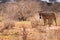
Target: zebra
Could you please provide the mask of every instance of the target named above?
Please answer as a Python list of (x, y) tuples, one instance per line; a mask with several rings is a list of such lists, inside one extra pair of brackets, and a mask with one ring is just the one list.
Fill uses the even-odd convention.
[(48, 19), (48, 24), (50, 27), (53, 23), (53, 19), (55, 21), (56, 27), (57, 25), (55, 13), (39, 13), (40, 19), (43, 18), (44, 23), (44, 27), (45, 26)]

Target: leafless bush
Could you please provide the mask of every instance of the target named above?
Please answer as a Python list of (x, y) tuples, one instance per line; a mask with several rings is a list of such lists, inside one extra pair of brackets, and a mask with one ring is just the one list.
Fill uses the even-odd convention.
[[(28, 17), (32, 16), (37, 13), (40, 9), (39, 10), (40, 6), (38, 2), (34, 2), (30, 1), (31, 2), (25, 1), (21, 1), (17, 3), (5, 3), (4, 5), (2, 4), (4, 7), (2, 8), (3, 10), (2, 9), (3, 14), (7, 15), (7, 18), (13, 19), (17, 18), (16, 19), (20, 18), (21, 19), (23, 17), (25, 19)], [(0, 10), (0, 12), (1, 12), (1, 11)]]
[[(6, 20), (10, 19), (10, 20), (19, 20), (20, 22), (21, 20), (25, 20), (26, 21), (27, 20), (27, 21), (31, 21), (34, 22), (35, 25), (37, 23), (36, 21), (38, 21), (39, 20), (39, 14), (38, 11), (40, 11), (40, 4), (38, 2), (35, 2), (35, 1), (21, 1), (17, 3), (6, 3), (4, 5), (5, 8), (2, 8), (3, 10), (2, 11), (3, 13), (2, 14), (4, 14), (7, 17)], [(8, 23), (8, 24), (10, 24)], [(36, 22), (36, 23), (35, 23)]]

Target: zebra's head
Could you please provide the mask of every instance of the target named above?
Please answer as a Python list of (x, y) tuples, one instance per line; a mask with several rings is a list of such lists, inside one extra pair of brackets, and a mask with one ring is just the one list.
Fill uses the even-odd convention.
[(42, 13), (39, 13), (40, 18), (41, 20)]

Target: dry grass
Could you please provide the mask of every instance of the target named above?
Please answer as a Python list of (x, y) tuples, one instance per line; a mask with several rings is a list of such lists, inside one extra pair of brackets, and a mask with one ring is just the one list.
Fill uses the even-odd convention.
[[(3, 31), (1, 32), (0, 33), (0, 40), (23, 40), (25, 38), (27, 39), (25, 40), (60, 40), (60, 29), (54, 30), (56, 29), (49, 29), (54, 27), (55, 28), (54, 24), (52, 27), (44, 26), (40, 26), (43, 25), (43, 19), (40, 20), (39, 17), (38, 11), (41, 11), (41, 5), (35, 1), (31, 1), (27, 0), (29, 1), (20, 1), (16, 3), (6, 3), (1, 5), (0, 8), (1, 9), (3, 10), (0, 10), (0, 31)], [(57, 23), (60, 27), (60, 14), (59, 13), (56, 15), (57, 19)], [(22, 17), (26, 18), (27, 21), (18, 21), (18, 18), (21, 18)], [(48, 27), (49, 30), (47, 30)], [(34, 29), (33, 27), (34, 25)], [(58, 27), (58, 26), (57, 25), (57, 27)], [(23, 38), (23, 37), (24, 37), (24, 38)]]
[(19, 22), (15, 22), (15, 24), (14, 24), (17, 29), (18, 27), (21, 28), (25, 27), (26, 28), (32, 28), (31, 21), (23, 21)]
[[(23, 28), (25, 28), (25, 31), (26, 31), (26, 40), (44, 40), (45, 39), (45, 40), (50, 40), (51, 39), (51, 40), (58, 40), (59, 39), (59, 36), (56, 35), (59, 35), (59, 29), (49, 29), (53, 27), (48, 27), (48, 26), (38, 26), (40, 28), (38, 31), (37, 27), (36, 28), (32, 28), (32, 26), (30, 21), (21, 21), (21, 22), (17, 22), (16, 20), (13, 24), (14, 24), (13, 29), (11, 28), (11, 29), (5, 29), (2, 34), (0, 34), (1, 36), (0, 38), (4, 40), (6, 38), (6, 40), (10, 40), (11, 39), (11, 40), (17, 40), (18, 38), (19, 40), (23, 40), (23, 37), (22, 36), (25, 36), (23, 35), (24, 29)], [(58, 37), (56, 38), (56, 36)], [(3, 25), (3, 24), (0, 24)], [(48, 29), (45, 29), (48, 28)], [(49, 38), (52, 37), (52, 38)], [(55, 35), (55, 34), (57, 34)], [(15, 36), (17, 36), (15, 37)], [(17, 37), (19, 37), (17, 38)], [(43, 32), (42, 31), (43, 31)], [(45, 32), (44, 32), (45, 31)], [(58, 33), (57, 33), (58, 32)], [(15, 39), (16, 38), (16, 39)]]
[(57, 19), (57, 23), (60, 27), (60, 12), (59, 13), (58, 12), (56, 16), (58, 17), (56, 17)]

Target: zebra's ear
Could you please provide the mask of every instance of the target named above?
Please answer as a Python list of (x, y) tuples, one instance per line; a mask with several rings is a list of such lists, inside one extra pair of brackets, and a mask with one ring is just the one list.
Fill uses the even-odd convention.
[(38, 11), (39, 14), (41, 11)]
[(43, 12), (44, 11), (38, 11), (39, 14)]

